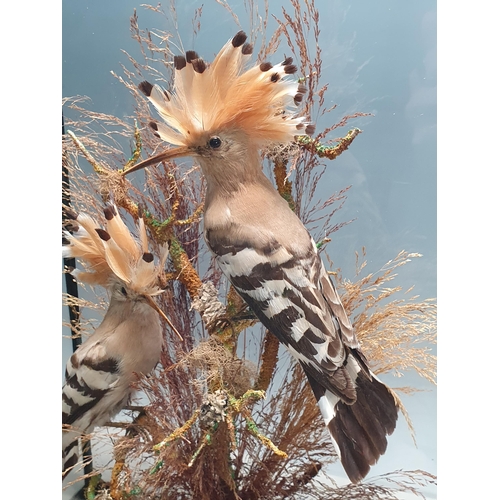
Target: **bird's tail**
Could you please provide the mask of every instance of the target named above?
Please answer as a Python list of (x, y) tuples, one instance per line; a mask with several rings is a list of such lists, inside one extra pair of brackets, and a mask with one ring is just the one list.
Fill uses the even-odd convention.
[[(387, 436), (392, 434), (396, 425), (398, 409), (397, 404), (389, 388), (376, 378), (374, 374), (359, 370), (355, 381), (357, 400), (352, 404), (346, 404), (336, 395), (321, 385), (308, 374), (308, 378), (342, 464), (351, 482), (358, 483), (367, 475), (370, 469), (386, 451), (387, 445)], [(351, 356), (348, 363), (353, 361)]]

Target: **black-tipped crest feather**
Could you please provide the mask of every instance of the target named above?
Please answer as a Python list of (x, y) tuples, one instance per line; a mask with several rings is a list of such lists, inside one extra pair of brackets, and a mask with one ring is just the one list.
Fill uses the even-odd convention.
[[(200, 137), (212, 131), (237, 130), (244, 131), (255, 144), (263, 145), (273, 142), (284, 143), (294, 141), (296, 126), (306, 120), (292, 108), (301, 100), (293, 97), (300, 93), (298, 82), (287, 78), (298, 70), (292, 63), (292, 57), (286, 57), (283, 62), (276, 65), (266, 62), (245, 69), (246, 62), (253, 49), (253, 45), (247, 42), (247, 35), (241, 30), (222, 47), (212, 63), (207, 63), (193, 50), (188, 51), (183, 55), (174, 56), (175, 77), (172, 92), (166, 97), (161, 97), (164, 91), (158, 85), (141, 84), (141, 89), (157, 109), (165, 123), (155, 129), (161, 139), (172, 144), (180, 146), (196, 145)], [(262, 74), (272, 69), (272, 73), (263, 81)]]
[(139, 83), (138, 87), (141, 92), (146, 96), (149, 97), (153, 88), (153, 85), (147, 81), (142, 81), (144, 82)]
[(246, 42), (247, 38), (247, 36), (244, 31), (239, 31), (233, 38), (231, 44), (236, 48), (241, 46)]

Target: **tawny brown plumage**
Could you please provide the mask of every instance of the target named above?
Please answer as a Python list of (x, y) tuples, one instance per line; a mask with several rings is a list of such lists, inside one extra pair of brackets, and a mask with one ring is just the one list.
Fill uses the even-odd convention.
[(155, 107), (165, 122), (154, 122), (150, 125), (159, 138), (177, 146), (144, 161), (130, 169), (129, 173), (149, 165), (184, 156), (191, 156), (199, 162), (207, 183), (204, 214), (205, 238), (223, 272), (264, 325), (283, 343), (304, 369), (342, 463), (351, 481), (358, 483), (386, 450), (387, 436), (393, 432), (397, 418), (397, 406), (390, 390), (370, 371), (338, 294), (320, 259), (315, 243), (304, 226), (262, 171), (260, 149), (273, 143), (290, 143), (298, 133), (313, 133), (313, 128), (297, 111), (305, 90), (302, 84), (290, 77), (297, 70), (290, 57), (276, 65), (265, 62), (244, 70), (252, 49), (242, 31), (224, 46), (211, 64), (205, 63), (193, 52), (174, 58), (175, 78), (172, 93), (144, 81), (139, 87)]
[(158, 275), (164, 267), (169, 248), (162, 248), (157, 263), (149, 250), (146, 232), (142, 219), (138, 224), (138, 239), (131, 234), (114, 205), (107, 205), (104, 210), (106, 221), (106, 229), (101, 228), (92, 218), (84, 214), (76, 215), (72, 225), (78, 229), (72, 234), (64, 232), (69, 244), (63, 247), (63, 256), (76, 258), (85, 266), (84, 270), (73, 270), (72, 274), (82, 282), (107, 287), (110, 297), (109, 306), (102, 322), (95, 331), (75, 352), (68, 361), (63, 389), (62, 436), (63, 462), (63, 479), (77, 463), (79, 458), (78, 445), (80, 437), (92, 432), (94, 428), (107, 422), (126, 405), (132, 392), (132, 383), (137, 380), (137, 374), (149, 374), (158, 362), (161, 354), (163, 337), (159, 314), (170, 322), (152, 298), (162, 292), (157, 283)]

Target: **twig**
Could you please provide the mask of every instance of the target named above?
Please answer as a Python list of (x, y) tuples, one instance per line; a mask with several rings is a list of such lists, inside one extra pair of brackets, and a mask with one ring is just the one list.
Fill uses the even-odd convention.
[(336, 146), (326, 146), (306, 135), (297, 136), (296, 141), (301, 147), (315, 154), (321, 158), (326, 158), (332, 160), (338, 157), (342, 153), (346, 151), (357, 135), (362, 132), (359, 128), (354, 128), (347, 133), (345, 137), (341, 138)]

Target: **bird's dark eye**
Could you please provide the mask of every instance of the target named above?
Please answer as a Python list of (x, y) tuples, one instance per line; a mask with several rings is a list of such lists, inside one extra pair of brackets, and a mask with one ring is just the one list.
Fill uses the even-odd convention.
[(122, 295), (125, 295), (123, 296), (127, 297), (127, 292), (125, 287), (121, 287), (121, 291)]
[(211, 148), (213, 149), (217, 149), (221, 146), (222, 142), (220, 138), (216, 136), (210, 138), (208, 143)]

